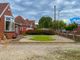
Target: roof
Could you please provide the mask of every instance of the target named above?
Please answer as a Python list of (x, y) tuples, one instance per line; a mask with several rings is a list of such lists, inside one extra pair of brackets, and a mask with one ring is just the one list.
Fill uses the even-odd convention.
[(0, 16), (1, 14), (4, 10), (8, 4), (9, 3), (0, 3)]
[(29, 19), (24, 20), (24, 18), (20, 16), (17, 16), (15, 19), (15, 23), (17, 24), (21, 24), (26, 26), (30, 26), (31, 24), (35, 24), (35, 21), (33, 20), (27, 20)]
[(30, 20), (26, 19), (25, 21), (26, 25), (36, 24), (35, 23), (35, 21), (34, 20)]
[(19, 16), (18, 15), (15, 19), (15, 22), (19, 24), (25, 23), (24, 22), (24, 21), (23, 17)]

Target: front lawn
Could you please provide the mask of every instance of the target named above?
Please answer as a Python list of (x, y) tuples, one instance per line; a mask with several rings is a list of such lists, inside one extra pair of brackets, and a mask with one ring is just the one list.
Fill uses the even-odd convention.
[(31, 40), (40, 41), (53, 41), (54, 39), (50, 36), (52, 35), (33, 35), (31, 39)]

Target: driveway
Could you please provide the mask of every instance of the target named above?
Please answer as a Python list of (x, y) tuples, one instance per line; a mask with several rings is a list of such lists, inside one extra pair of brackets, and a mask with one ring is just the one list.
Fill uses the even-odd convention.
[(52, 43), (54, 44), (8, 44), (5, 48), (4, 45), (0, 45), (0, 60), (79, 60), (80, 58), (80, 44), (56, 44)]
[[(14, 43), (0, 44), (0, 60), (79, 60), (80, 58), (80, 43), (33, 43), (34, 42), (36, 41), (28, 40), (33, 36), (27, 35), (29, 36), (24, 36), (24, 38), (20, 39), (17, 44), (16, 42), (15, 44), (15, 41)], [(75, 42), (73, 40), (69, 39), (56, 35), (51, 37), (55, 38), (53, 37), (57, 38), (55, 40), (55, 42)], [(32, 43), (28, 43), (24, 44), (23, 42), (32, 42)], [(22, 43), (18, 43), (20, 42), (22, 42)]]

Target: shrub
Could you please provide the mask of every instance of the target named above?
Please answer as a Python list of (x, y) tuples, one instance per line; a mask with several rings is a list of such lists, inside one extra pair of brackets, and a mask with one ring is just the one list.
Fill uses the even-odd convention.
[(25, 32), (27, 33), (25, 34), (34, 35), (54, 35), (55, 34), (53, 30), (31, 30), (33, 31), (30, 30)]

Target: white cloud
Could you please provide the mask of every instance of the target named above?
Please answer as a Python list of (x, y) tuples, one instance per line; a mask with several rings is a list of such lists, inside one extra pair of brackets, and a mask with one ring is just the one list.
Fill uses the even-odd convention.
[(63, 0), (55, 0), (55, 3), (59, 4), (65, 1)]
[(24, 11), (26, 9), (18, 5), (14, 7), (11, 8), (14, 10), (20, 11)]
[(20, 0), (13, 0), (19, 3), (20, 2), (22, 1)]
[(45, 0), (41, 0), (40, 3), (40, 5), (43, 5), (48, 3), (49, 2)]
[(0, 3), (5, 3), (9, 1), (6, 0), (0, 0)]
[(33, 4), (33, 2), (27, 1), (26, 3), (26, 1), (23, 3), (21, 3), (25, 5), (29, 5)]
[(33, 18), (32, 17), (37, 19), (38, 18), (39, 19), (42, 15), (46, 15), (53, 16), (54, 10), (53, 12), (54, 6), (55, 3), (57, 6), (57, 11), (60, 10), (61, 10), (60, 15), (61, 15), (60, 18), (64, 19), (68, 19), (74, 16), (79, 16), (80, 14), (80, 7), (79, 0), (8, 0), (12, 3), (11, 4), (12, 9), (16, 15), (21, 15), (27, 17), (28, 15), (29, 18)]
[(80, 12), (80, 8), (76, 8), (78, 9), (71, 9), (60, 11), (63, 13), (75, 13)]
[(31, 15), (35, 15), (39, 14), (35, 11), (29, 11), (27, 12), (26, 13), (26, 14)]
[(76, 3), (76, 1), (72, 1), (72, 3), (70, 4), (75, 5)]
[(36, 20), (34, 16), (33, 16), (29, 19), (33, 20)]

